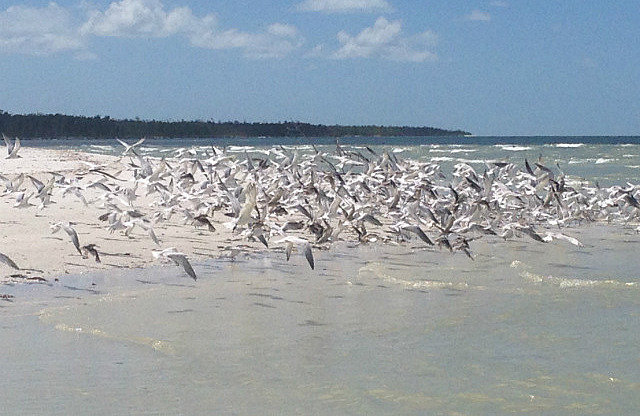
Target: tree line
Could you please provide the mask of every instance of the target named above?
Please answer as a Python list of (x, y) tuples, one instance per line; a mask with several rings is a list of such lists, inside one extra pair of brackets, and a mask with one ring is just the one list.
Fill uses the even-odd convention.
[(108, 138), (118, 137), (125, 138), (150, 137), (183, 138), (246, 137), (334, 137), (357, 136), (462, 136), (471, 134), (461, 130), (448, 130), (431, 127), (356, 125), (324, 125), (290, 121), (273, 123), (261, 122), (217, 121), (165, 121), (130, 119), (114, 119), (108, 116), (97, 115), (92, 117), (57, 114), (13, 114), (0, 110), (0, 132), (10, 136), (25, 138), (63, 138), (67, 137)]

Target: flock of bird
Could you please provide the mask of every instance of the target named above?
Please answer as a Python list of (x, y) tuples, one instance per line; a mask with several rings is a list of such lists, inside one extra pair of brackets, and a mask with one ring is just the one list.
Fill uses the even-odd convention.
[[(315, 269), (314, 248), (326, 248), (339, 241), (400, 243), (418, 238), (419, 244), (452, 253), (462, 253), (473, 260), (472, 242), (481, 238), (530, 238), (540, 243), (562, 240), (580, 247), (582, 243), (565, 232), (565, 228), (587, 222), (602, 221), (626, 223), (636, 221), (640, 210), (640, 187), (636, 185), (602, 187), (570, 180), (558, 166), (546, 166), (541, 159), (535, 162), (523, 160), (521, 166), (508, 162), (485, 162), (482, 167), (458, 162), (451, 172), (443, 172), (437, 163), (403, 159), (388, 151), (377, 152), (369, 147), (347, 148), (337, 143), (333, 151), (302, 151), (281, 146), (258, 152), (232, 153), (212, 146), (207, 149), (175, 149), (169, 158), (145, 157), (140, 148), (145, 139), (130, 144), (117, 139), (123, 148), (121, 156), (129, 172), (107, 171), (106, 166), (90, 166), (77, 174), (51, 172), (47, 179), (22, 174), (12, 178), (0, 175), (3, 184), (2, 197), (14, 197), (16, 209), (46, 209), (56, 193), (76, 195), (84, 204), (93, 204), (101, 209), (105, 232), (130, 234), (134, 227), (144, 230), (158, 247), (152, 253), (154, 257), (174, 261), (194, 280), (198, 277), (186, 254), (173, 247), (163, 248), (154, 230), (179, 216), (180, 222), (215, 233), (225, 226), (238, 241), (256, 241), (267, 247), (283, 247), (288, 261), (294, 250), (303, 253), (311, 269)], [(72, 223), (51, 223), (52, 232), (64, 230), (79, 255), (101, 261), (97, 244), (81, 245)], [(19, 138), (13, 142), (5, 136), (8, 158), (18, 158)], [(0, 262), (15, 269), (20, 269), (7, 255), (0, 253)], [(90, 187), (101, 193), (100, 197), (87, 201), (84, 195)], [(185, 234), (193, 231), (193, 227), (183, 227)]]

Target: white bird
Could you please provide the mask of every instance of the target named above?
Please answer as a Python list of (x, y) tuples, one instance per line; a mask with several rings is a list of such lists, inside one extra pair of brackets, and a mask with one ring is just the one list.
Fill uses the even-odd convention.
[(296, 245), (302, 249), (307, 260), (312, 270), (314, 269), (315, 265), (311, 244), (309, 241), (303, 238), (292, 236), (288, 236), (274, 242), (277, 244), (282, 243), (286, 243), (286, 248), (285, 250), (287, 261), (289, 261), (294, 245)]
[(257, 194), (256, 187), (254, 183), (249, 183), (245, 189), (245, 203), (242, 207), (235, 222), (235, 226), (240, 226), (248, 224), (251, 220), (251, 214), (256, 206), (256, 200)]
[(189, 262), (185, 254), (177, 251), (174, 247), (172, 247), (162, 250), (152, 250), (153, 258), (165, 258), (169, 259), (179, 266), (182, 266), (185, 271), (193, 280), (197, 280), (196, 274), (193, 268)]
[(16, 137), (14, 142), (12, 143), (9, 138), (5, 135), (3, 133), (3, 138), (5, 142), (7, 149), (7, 154), (6, 159), (20, 158), (21, 157), (17, 154), (21, 146), (20, 139)]
[(584, 244), (577, 239), (573, 237), (560, 233), (556, 232), (547, 232), (543, 239), (546, 242), (550, 242), (554, 239), (557, 239), (564, 240), (578, 247), (584, 247)]
[(70, 223), (66, 222), (58, 222), (50, 226), (52, 233), (55, 233), (62, 229), (70, 236), (71, 240), (79, 254), (83, 257), (83, 254), (80, 246), (79, 239), (77, 233)]
[(125, 147), (125, 148), (122, 153), (122, 155), (126, 155), (132, 152), (135, 153), (135, 149), (142, 144), (145, 140), (145, 138), (143, 137), (133, 144), (129, 144), (117, 138), (116, 139), (119, 143)]
[(34, 204), (30, 203), (29, 200), (33, 195), (33, 193), (26, 194), (25, 192), (20, 192), (16, 194), (16, 201), (13, 207), (18, 208), (27, 208), (31, 206), (34, 206)]

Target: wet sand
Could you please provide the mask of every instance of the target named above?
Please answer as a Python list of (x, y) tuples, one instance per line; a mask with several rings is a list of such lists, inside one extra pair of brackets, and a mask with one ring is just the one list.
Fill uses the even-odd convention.
[(331, 251), (317, 252), (318, 268), (310, 271), (300, 255), (287, 262), (283, 253), (193, 261), (202, 278), (195, 282), (180, 274), (175, 267), (154, 267), (68, 275), (51, 285), (34, 284), (5, 287), (17, 296), (14, 302), (0, 302), (0, 345), (4, 384), (0, 396), (6, 414), (80, 414), (91, 408), (91, 414), (334, 414), (357, 415), (481, 414), (632, 415), (638, 410), (640, 387), (636, 353), (639, 330), (638, 278), (633, 264), (623, 261), (635, 252), (637, 241), (632, 231), (587, 227), (578, 233), (587, 246), (532, 244), (488, 238), (478, 245), (475, 262), (462, 255), (416, 245), (335, 245)]

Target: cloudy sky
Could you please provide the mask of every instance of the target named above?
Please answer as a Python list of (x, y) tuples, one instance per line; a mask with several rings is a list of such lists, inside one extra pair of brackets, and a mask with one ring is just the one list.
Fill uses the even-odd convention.
[(292, 0), (224, 1), (184, 0), (56, 1), (0, 0), (0, 109), (13, 113), (48, 113), (167, 120), (261, 121), (272, 122), (291, 120), (327, 124), (367, 124), (429, 126), (467, 130), (478, 135), (640, 135), (640, 4), (635, 0), (600, 1), (596, 0), (459, 0)]

